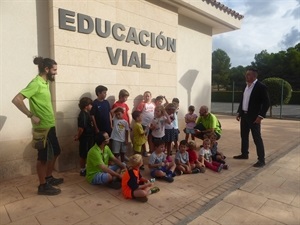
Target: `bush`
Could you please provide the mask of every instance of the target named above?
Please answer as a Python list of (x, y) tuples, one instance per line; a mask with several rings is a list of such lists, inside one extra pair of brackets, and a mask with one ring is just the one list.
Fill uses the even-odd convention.
[(292, 96), (289, 102), (289, 104), (300, 105), (300, 91), (293, 91), (292, 94)]
[[(214, 102), (232, 102), (232, 91), (214, 91), (212, 92), (211, 101)], [(234, 91), (234, 102), (240, 102), (241, 98), (243, 94), (244, 93), (240, 91), (236, 91), (235, 93)]]
[[(281, 104), (281, 99), (282, 97), (283, 101), (284, 104), (288, 104), (291, 98), (292, 92), (292, 88), (290, 84), (286, 81), (280, 78), (275, 77), (271, 77), (263, 80), (262, 83), (263, 83), (268, 87), (268, 91), (270, 99), (270, 102), (271, 106), (277, 106)], [(283, 91), (282, 89), (283, 87)]]

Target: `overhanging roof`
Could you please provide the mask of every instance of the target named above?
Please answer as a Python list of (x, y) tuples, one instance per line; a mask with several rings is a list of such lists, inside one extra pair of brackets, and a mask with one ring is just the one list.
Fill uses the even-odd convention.
[(179, 14), (188, 17), (192, 19), (208, 26), (212, 28), (212, 35), (223, 33), (240, 29), (242, 21), (244, 16), (231, 9), (226, 6), (215, 0), (160, 0), (172, 6), (177, 8)]

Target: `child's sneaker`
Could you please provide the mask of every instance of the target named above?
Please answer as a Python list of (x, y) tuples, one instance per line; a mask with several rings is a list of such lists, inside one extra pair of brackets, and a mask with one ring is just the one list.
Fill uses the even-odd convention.
[(223, 170), (223, 165), (222, 163), (219, 167), (217, 172), (221, 172), (222, 168)]
[(164, 179), (164, 180), (170, 183), (172, 183), (174, 180), (172, 176), (166, 176), (162, 178)]
[(57, 188), (55, 188), (51, 185), (48, 183), (44, 183), (46, 184), (39, 185), (38, 190), (38, 194), (41, 195), (56, 195), (62, 192), (61, 191), (61, 190)]
[(206, 169), (205, 167), (200, 167), (200, 173), (205, 173)]
[(223, 164), (223, 169), (228, 170), (229, 166), (227, 164)]
[(193, 174), (200, 173), (200, 169), (196, 168), (195, 167), (192, 171)]
[(150, 189), (152, 195), (153, 194), (159, 192), (161, 190), (157, 187), (154, 187)]

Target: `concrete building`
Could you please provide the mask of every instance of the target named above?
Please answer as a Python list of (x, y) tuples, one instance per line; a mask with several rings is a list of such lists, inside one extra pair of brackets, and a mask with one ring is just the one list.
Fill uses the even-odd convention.
[(0, 180), (35, 173), (36, 151), (31, 146), (31, 121), (11, 103), (12, 98), (29, 83), (38, 72), (37, 68), (33, 63), (33, 57), (38, 55), (55, 59), (58, 64), (58, 74), (55, 81), (51, 85), (52, 100), (56, 116), (56, 128), (62, 151), (56, 166), (59, 171), (74, 168), (78, 165), (78, 144), (73, 139), (77, 129), (78, 101), (83, 96), (96, 98), (95, 87), (101, 84), (108, 87), (108, 100), (112, 103), (117, 100), (119, 90), (124, 88), (131, 93), (127, 103), (131, 109), (139, 102), (144, 91), (149, 90), (153, 96), (164, 95), (170, 100), (174, 97), (180, 98), (179, 119), (186, 113), (188, 105), (193, 104), (197, 109), (200, 104), (210, 105), (212, 36), (218, 34), (235, 30), (240, 28), (243, 16), (214, 0), (81, 0), (77, 1), (57, 0), (26, 0), (22, 1), (12, 0), (1, 0), (0, 5), (1, 56), (0, 137)]

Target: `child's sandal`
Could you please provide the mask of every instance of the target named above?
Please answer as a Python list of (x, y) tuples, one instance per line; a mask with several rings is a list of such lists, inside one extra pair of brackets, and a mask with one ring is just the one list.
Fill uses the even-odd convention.
[(151, 190), (151, 194), (153, 194), (159, 192), (160, 190), (158, 187), (154, 187), (149, 190)]

